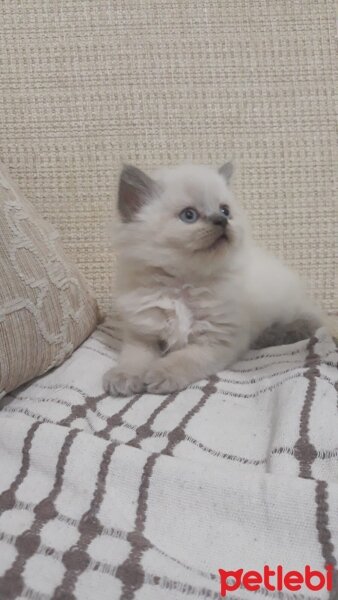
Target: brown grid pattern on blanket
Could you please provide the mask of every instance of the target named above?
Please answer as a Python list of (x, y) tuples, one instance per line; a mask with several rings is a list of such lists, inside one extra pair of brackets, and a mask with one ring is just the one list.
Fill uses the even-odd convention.
[[(22, 451), (10, 469), (11, 476), (0, 476), (0, 599), (22, 598), (63, 600), (105, 598), (112, 600), (202, 598), (219, 598), (217, 571), (224, 559), (233, 560), (236, 553), (222, 539), (222, 531), (217, 531), (217, 511), (222, 510), (222, 494), (234, 494), (240, 519), (250, 518), (260, 528), (262, 515), (272, 542), (272, 548), (257, 547), (259, 565), (267, 564), (274, 554), (273, 543), (281, 543), (279, 562), (284, 565), (290, 558), (293, 569), (307, 561), (322, 571), (325, 564), (337, 565), (338, 521), (336, 508), (338, 498), (337, 469), (338, 444), (336, 420), (338, 385), (338, 353), (325, 333), (291, 346), (252, 352), (232, 369), (195, 385), (185, 392), (161, 397), (140, 395), (125, 399), (108, 397), (102, 392), (101, 375), (115, 357), (111, 349), (109, 326), (104, 325), (57, 371), (8, 396), (0, 418), (2, 453), (11, 450), (13, 432)], [(187, 506), (197, 517), (196, 527), (203, 530), (202, 519), (207, 519), (206, 510), (215, 510), (208, 535), (200, 540), (203, 556), (192, 558), (193, 549), (183, 536), (183, 559), (179, 550), (174, 554), (159, 531), (161, 519), (169, 518), (166, 534), (170, 540), (171, 528), (184, 528)], [(301, 528), (292, 546), (282, 544), (279, 537), (298, 525), (299, 518)], [(268, 501), (271, 486), (275, 515), (251, 507)], [(257, 417), (255, 428), (243, 430), (244, 409)], [(269, 414), (268, 405), (272, 405), (268, 422), (271, 430), (258, 429), (259, 421)], [(232, 428), (238, 432), (232, 439), (226, 424), (228, 410), (233, 419)], [(247, 559), (243, 548), (243, 566), (254, 568), (250, 550)], [(242, 491), (234, 492), (231, 481), (237, 473)], [(239, 436), (242, 427), (241, 453), (233, 453)], [(336, 571), (331, 600), (337, 598), (338, 584)], [(267, 598), (275, 596), (264, 589), (254, 597)], [(171, 486), (176, 493), (168, 502), (160, 496), (170, 492)], [(40, 582), (39, 569), (44, 569), (50, 580)], [(250, 598), (242, 587), (233, 598)], [(208, 553), (213, 545), (217, 548), (214, 558), (208, 562)], [(226, 523), (228, 511), (226, 507), (220, 523)], [(313, 598), (305, 592), (292, 598)], [(289, 599), (288, 593), (279, 593), (279, 599)], [(249, 530), (248, 544), (255, 544)], [(218, 489), (221, 497), (213, 503)], [(291, 414), (294, 423), (287, 425)], [(325, 412), (328, 420), (319, 418)], [(235, 535), (238, 524), (234, 518)]]

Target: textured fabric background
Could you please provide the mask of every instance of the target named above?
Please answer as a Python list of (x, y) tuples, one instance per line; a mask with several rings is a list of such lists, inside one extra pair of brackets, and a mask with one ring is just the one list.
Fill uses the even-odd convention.
[(97, 305), (76, 267), (65, 257), (57, 234), (52, 227), (42, 220), (30, 203), (26, 201), (0, 163), (0, 399), (8, 391), (60, 364), (73, 352), (93, 330), (97, 323)]
[(112, 285), (113, 258), (105, 231), (107, 221), (112, 215), (118, 170), (122, 161), (132, 161), (146, 168), (190, 160), (218, 164), (233, 157), (237, 164), (236, 190), (250, 211), (256, 238), (295, 268), (308, 280), (308, 288), (327, 309), (335, 309), (335, 265), (338, 241), (334, 199), (336, 159), (335, 94), (338, 85), (335, 37), (335, 0), (57, 0), (2, 0), (0, 8), (1, 26), (0, 49), (0, 118), (1, 128), (0, 155), (20, 181), (22, 188), (45, 216), (59, 227), (65, 244), (94, 287), (103, 307), (109, 307)]

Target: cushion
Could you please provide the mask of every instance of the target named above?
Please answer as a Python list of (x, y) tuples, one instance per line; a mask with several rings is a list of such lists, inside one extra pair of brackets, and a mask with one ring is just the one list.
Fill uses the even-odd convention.
[[(102, 376), (115, 362), (110, 324), (103, 325), (57, 369), (5, 397), (0, 415), (0, 598), (74, 598), (86, 600), (129, 598), (140, 600), (220, 599), (218, 569), (263, 571), (264, 565), (303, 572), (306, 564), (323, 573), (325, 564), (335, 564), (338, 539), (338, 439), (337, 416), (338, 351), (323, 328), (312, 339), (285, 346), (250, 351), (236, 365), (179, 393), (163, 396), (146, 394), (123, 398), (108, 397), (102, 387)], [(226, 596), (242, 600), (267, 600), (267, 589), (251, 593), (242, 588)], [(284, 598), (310, 598), (311, 593), (303, 586), (299, 594), (276, 594)], [(328, 594), (323, 590), (313, 595), (323, 600)]]
[(58, 365), (91, 333), (97, 323), (97, 309), (96, 302), (80, 273), (64, 254), (56, 233), (36, 212), (32, 206), (22, 195), (9, 176), (4, 166), (0, 164), (0, 363), (0, 398), (6, 392)]

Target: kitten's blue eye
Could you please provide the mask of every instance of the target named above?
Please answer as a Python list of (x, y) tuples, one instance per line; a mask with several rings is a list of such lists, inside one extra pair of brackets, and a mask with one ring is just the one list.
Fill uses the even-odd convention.
[(228, 206), (229, 205), (223, 204), (221, 205), (220, 206), (220, 211), (224, 216), (229, 217), (230, 215), (230, 210)]
[(190, 224), (195, 223), (199, 218), (199, 214), (195, 209), (188, 207), (190, 208), (186, 208), (180, 213), (179, 218), (184, 222)]

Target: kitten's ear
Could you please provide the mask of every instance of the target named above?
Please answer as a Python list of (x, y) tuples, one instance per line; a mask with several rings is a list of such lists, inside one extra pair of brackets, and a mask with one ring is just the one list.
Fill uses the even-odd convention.
[(227, 184), (229, 184), (233, 173), (234, 169), (233, 163), (229, 162), (225, 162), (219, 169), (218, 172), (222, 175), (225, 180)]
[(118, 195), (118, 209), (123, 220), (129, 222), (133, 220), (136, 214), (151, 198), (158, 189), (158, 184), (149, 177), (149, 176), (139, 169), (131, 165), (125, 165), (122, 170), (120, 177)]

